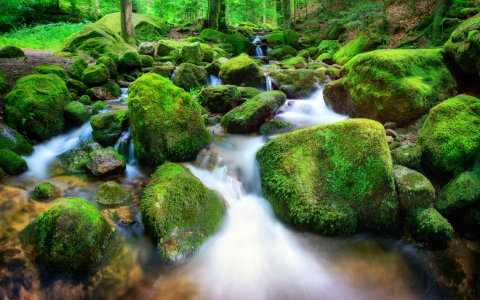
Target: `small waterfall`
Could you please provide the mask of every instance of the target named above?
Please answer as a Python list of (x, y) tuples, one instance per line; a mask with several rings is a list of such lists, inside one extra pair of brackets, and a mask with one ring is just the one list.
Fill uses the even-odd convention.
[(255, 51), (255, 55), (259, 57), (265, 56), (264, 55), (262, 49), (261, 50), (260, 46), (257, 46)]
[(220, 85), (224, 85), (223, 81), (216, 76), (212, 75), (209, 75), (208, 81), (207, 83), (207, 87), (212, 86)]
[(264, 55), (263, 51), (260, 46), (262, 45), (261, 40), (261, 36), (255, 36), (252, 42), (252, 43), (256, 45), (255, 54), (255, 56), (259, 57), (263, 57)]
[(271, 48), (271, 47), (267, 47), (267, 54), (274, 49)]
[(124, 98), (128, 97), (128, 88), (121, 88), (121, 94), (120, 98)]
[(170, 78), (170, 80), (174, 81), (174, 80), (176, 76), (176, 72), (177, 74), (178, 69), (174, 69), (172, 74)]
[(261, 42), (261, 36), (255, 36), (252, 42), (252, 43), (256, 44)]
[(135, 163), (137, 159), (136, 158), (134, 146), (131, 136), (130, 132), (130, 128), (128, 128), (128, 129), (124, 131), (114, 146), (115, 150), (120, 154), (125, 157), (125, 160), (128, 165), (131, 165)]
[(273, 86), (271, 77), (268, 74), (266, 77), (266, 88), (267, 92), (269, 91), (273, 91)]

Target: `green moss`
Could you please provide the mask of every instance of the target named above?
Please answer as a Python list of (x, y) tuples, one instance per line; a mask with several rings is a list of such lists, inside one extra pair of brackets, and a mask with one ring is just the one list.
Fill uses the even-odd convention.
[(197, 95), (198, 99), (210, 112), (215, 113), (226, 113), (234, 108), (239, 100), (240, 100), (239, 96), (240, 94), (238, 89), (236, 86), (228, 85), (221, 85), (217, 86), (212, 86), (204, 89)]
[(200, 44), (201, 48), (201, 49), (204, 55), (203, 60), (204, 62), (208, 62), (210, 63), (213, 61), (214, 57), (214, 52), (212, 48), (207, 44), (203, 43)]
[(455, 178), (450, 181), (441, 191), (437, 202), (436, 207), (442, 215), (448, 215), (459, 212), (463, 208), (477, 201), (480, 197), (480, 176), (473, 172), (463, 172)]
[(279, 70), (270, 72), (269, 75), (272, 79), (272, 83), (280, 90), (285, 93), (288, 97), (297, 98), (307, 98), (311, 96), (314, 92), (318, 90), (317, 83), (322, 84), (326, 82), (327, 78), (324, 72), (320, 71), (310, 70)]
[(451, 241), (454, 230), (450, 224), (445, 218), (441, 216), (439, 212), (433, 208), (427, 209), (419, 209), (410, 213), (406, 220), (405, 224), (407, 229), (414, 237), (417, 241), (430, 246), (443, 246)]
[(13, 58), (24, 57), (26, 56), (24, 52), (19, 48), (18, 47), (9, 45), (10, 46), (4, 46), (4, 47), (0, 49), (0, 59), (9, 58)]
[(206, 71), (207, 69), (208, 73), (214, 75), (218, 77), (220, 71), (223, 64), (224, 64), (229, 61), (227, 60), (229, 59), (221, 57), (215, 60), (211, 63), (206, 66)]
[(76, 275), (82, 273), (87, 273), (101, 258), (102, 250), (106, 246), (109, 236), (115, 230), (94, 206), (87, 201), (79, 198), (66, 198), (35, 219), (35, 221), (27, 227), (27, 231), (29, 238), (23, 245), (24, 249), (35, 250), (31, 254), (30, 258), (38, 263), (52, 273), (63, 272), (72, 273)]
[(43, 182), (36, 185), (33, 192), (34, 196), (38, 198), (48, 198), (52, 197), (55, 190), (55, 188), (51, 183), (47, 182)]
[(265, 135), (267, 135), (275, 131), (293, 126), (293, 124), (292, 123), (281, 120), (272, 119), (261, 126), (259, 130), (260, 134)]
[(404, 209), (409, 210), (426, 207), (435, 201), (435, 190), (433, 186), (427, 178), (421, 174), (415, 171), (402, 166), (396, 165), (393, 170), (396, 188), (399, 198), (399, 202)]
[(60, 77), (63, 81), (67, 82), (68, 77), (66, 72), (61, 66), (57, 65), (39, 65), (32, 69), (32, 71), (41, 74), (54, 74)]
[(95, 115), (90, 119), (90, 123), (93, 131), (93, 136), (94, 140), (100, 144), (105, 147), (109, 146), (113, 146), (118, 139), (121, 135), (123, 130), (127, 124), (127, 114), (123, 111), (114, 111)]
[(105, 82), (110, 78), (110, 74), (107, 66), (103, 64), (98, 64), (100, 65), (91, 66), (87, 68), (83, 71), (82, 78), (82, 82), (83, 82), (88, 85), (92, 86), (99, 85)]
[(83, 104), (86, 105), (91, 105), (92, 102), (89, 96), (88, 95), (84, 95), (79, 98), (78, 102)]
[(126, 51), (119, 59), (119, 63), (121, 67), (122, 68), (128, 70), (141, 69), (142, 67), (142, 62), (141, 57), (139, 53), (135, 51)]
[(233, 48), (233, 52), (236, 54), (239, 54), (243, 52), (249, 53), (256, 48), (248, 39), (240, 36), (228, 35), (212, 29), (206, 29), (202, 31), (199, 37), (204, 39), (206, 41), (216, 43), (216, 44), (225, 43), (231, 44)]
[(270, 33), (272, 34), (265, 35), (261, 37), (261, 41), (266, 44), (270, 47), (272, 47), (272, 48), (279, 45), (283, 45), (286, 44), (286, 39), (284, 34), (280, 33)]
[(211, 141), (211, 137), (203, 122), (200, 110), (194, 100), (182, 89), (177, 87), (168, 79), (156, 74), (148, 73), (136, 80), (129, 88), (129, 101), (128, 110), (131, 132), (138, 157), (152, 165), (161, 165), (165, 160), (176, 161), (182, 161), (193, 160), (203, 146)]
[(117, 67), (114, 60), (109, 56), (105, 55), (103, 56), (102, 56), (96, 61), (96, 65), (98, 65), (102, 64), (106, 66), (107, 66), (109, 73), (111, 78), (115, 78), (117, 75)]
[(158, 168), (153, 175), (150, 183), (145, 190), (142, 200), (142, 221), (147, 232), (158, 241), (158, 247), (165, 259), (174, 260), (181, 258), (194, 251), (209, 237), (217, 231), (226, 212), (225, 206), (217, 193), (208, 189), (184, 166), (167, 162)]
[(265, 86), (265, 76), (262, 71), (254, 61), (250, 57), (246, 56), (239, 56), (229, 60), (229, 61), (222, 65), (219, 75), (220, 79), (229, 84), (240, 85), (244, 83), (248, 86)]
[(231, 58), (231, 55), (229, 53), (222, 49), (218, 48), (213, 48), (214, 54), (214, 60), (219, 58), (222, 57), (229, 59)]
[(83, 82), (73, 79), (69, 79), (65, 82), (67, 83), (67, 88), (70, 89), (74, 89), (79, 93), (83, 93), (89, 88)]
[(5, 82), (7, 75), (3, 73), (0, 72), (0, 94), (6, 93), (9, 88), (10, 88), (10, 84), (9, 84)]
[(310, 55), (308, 51), (306, 50), (302, 50), (298, 52), (296, 56), (302, 57), (306, 60), (310, 59)]
[(154, 73), (160, 75), (166, 78), (170, 78), (173, 72), (174, 68), (175, 67), (157, 66), (156, 66), (149, 72)]
[(376, 33), (372, 31), (369, 35), (364, 32), (360, 33), (357, 37), (339, 49), (333, 56), (336, 63), (343, 65), (351, 59), (357, 55), (363, 53), (375, 50), (380, 46), (383, 45), (384, 41), (382, 37)]
[(180, 61), (185, 63), (186, 62), (194, 64), (200, 64), (203, 60), (204, 56), (204, 52), (202, 50), (202, 46), (201, 48), (200, 43), (193, 43), (191, 44), (183, 44), (180, 53)]
[(31, 145), (20, 133), (4, 124), (0, 124), (0, 149), (7, 149), (12, 151), (19, 155), (24, 156), (30, 155), (35, 151)]
[(286, 44), (295, 48), (298, 49), (299, 46), (298, 35), (295, 31), (291, 29), (288, 29), (284, 31), (285, 41)]
[(95, 176), (105, 176), (119, 174), (123, 173), (126, 169), (125, 158), (117, 152), (114, 148), (109, 146), (103, 149), (98, 149), (94, 150), (89, 154), (89, 158), (86, 164), (87, 169)]
[(99, 203), (108, 206), (114, 206), (122, 203), (130, 199), (130, 194), (122, 187), (118, 183), (111, 181), (103, 183), (100, 187), (99, 191), (96, 196), (95, 200)]
[(34, 139), (40, 142), (51, 137), (61, 133), (64, 127), (63, 107), (69, 103), (71, 99), (65, 82), (55, 75), (51, 74), (45, 75), (30, 75), (19, 79), (14, 87), (4, 100), (6, 119), (8, 125), (20, 132), (26, 132), (29, 138)]
[(257, 152), (264, 196), (271, 202), (277, 215), (282, 219), (298, 226), (312, 228), (326, 234), (340, 235), (354, 233), (359, 224), (376, 229), (394, 229), (398, 222), (397, 209), (398, 205), (393, 176), (392, 166), (383, 126), (375, 121), (363, 119), (352, 119), (340, 122), (313, 127), (281, 135), (273, 139)]
[(79, 102), (75, 101), (71, 102), (65, 106), (64, 111), (65, 119), (67, 123), (72, 125), (79, 126), (86, 122), (90, 117), (91, 115), (90, 110), (83, 104)]
[(240, 94), (240, 98), (243, 99), (250, 99), (260, 94), (260, 92), (257, 88), (249, 87), (237, 87), (238, 90)]
[(95, 116), (100, 111), (108, 106), (109, 105), (102, 101), (97, 101), (93, 104), (92, 108), (92, 112)]
[(414, 144), (411, 144), (398, 147), (392, 151), (392, 154), (396, 160), (397, 164), (404, 166), (411, 169), (418, 170), (420, 169), (420, 165), (422, 154), (422, 149), (420, 145)]
[(179, 45), (172, 45), (172, 43), (170, 43), (174, 41), (160, 40), (157, 47), (157, 55), (160, 56), (166, 56), (170, 55), (170, 52), (176, 50), (178, 46)]
[(222, 127), (229, 133), (248, 133), (257, 131), (260, 127), (271, 114), (274, 111), (285, 103), (286, 99), (285, 94), (280, 91), (270, 91), (258, 95), (225, 114), (221, 122)]
[(85, 58), (81, 57), (80, 57), (73, 63), (71, 69), (70, 67), (69, 73), (71, 77), (77, 80), (81, 80), (83, 73), (86, 68), (88, 68), (88, 63)]
[(26, 161), (13, 151), (6, 149), (1, 149), (0, 152), (0, 168), (1, 168), (8, 174), (13, 174), (23, 172), (29, 169), (28, 168)]
[(178, 69), (175, 77), (173, 83), (177, 86), (182, 88), (187, 91), (190, 91), (190, 89), (205, 86), (207, 83), (208, 77), (208, 73), (204, 68), (194, 65), (190, 63), (182, 63)]
[(329, 40), (338, 40), (341, 35), (345, 32), (345, 28), (338, 26), (334, 26), (327, 31), (327, 35)]
[(326, 75), (331, 76), (329, 77), (333, 80), (336, 80), (341, 78), (341, 70), (337, 68), (333, 67), (329, 67), (325, 72)]
[(284, 46), (272, 50), (268, 53), (268, 57), (272, 59), (281, 59), (285, 57), (283, 56), (290, 55), (295, 56), (297, 53), (296, 49), (290, 46)]
[[(283, 68), (294, 69), (305, 69), (307, 65), (306, 60), (302, 57), (291, 57), (293, 58), (283, 59), (281, 62), (283, 66)], [(287, 56), (283, 57), (286, 58), (286, 57)]]
[(141, 63), (142, 67), (149, 67), (153, 66), (153, 57), (146, 55), (141, 55)]

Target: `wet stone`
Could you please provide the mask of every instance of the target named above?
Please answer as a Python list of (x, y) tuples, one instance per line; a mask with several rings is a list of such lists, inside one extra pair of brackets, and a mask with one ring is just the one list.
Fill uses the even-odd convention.
[(14, 272), (25, 267), (25, 260), (20, 258), (11, 258), (7, 263), (7, 267), (9, 271)]

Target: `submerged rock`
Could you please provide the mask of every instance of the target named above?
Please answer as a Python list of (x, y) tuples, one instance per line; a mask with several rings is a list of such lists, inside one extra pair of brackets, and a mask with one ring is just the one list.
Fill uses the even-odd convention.
[(275, 131), (293, 126), (293, 124), (282, 120), (278, 120), (274, 119), (267, 122), (261, 126), (259, 132), (263, 135), (267, 135)]
[(0, 150), (0, 168), (8, 174), (14, 174), (23, 172), (29, 169), (28, 168), (26, 161), (13, 151), (5, 149), (1, 149), (3, 150)]
[(90, 123), (93, 131), (93, 136), (94, 140), (100, 144), (105, 147), (109, 146), (113, 146), (118, 139), (121, 135), (127, 124), (128, 118), (126, 112), (122, 111), (115, 111), (102, 114), (98, 114), (94, 116), (90, 119)]
[(327, 79), (324, 72), (315, 70), (279, 70), (275, 71), (271, 71), (269, 74), (272, 80), (272, 82), (277, 88), (283, 92), (290, 98), (308, 98), (316, 91), (320, 88), (320, 85), (325, 83)]
[(179, 67), (173, 82), (177, 86), (183, 88), (186, 92), (193, 88), (199, 88), (207, 84), (208, 75), (207, 71), (203, 68), (197, 66), (190, 63), (182, 63)]
[(65, 119), (67, 124), (78, 126), (82, 125), (84, 123), (90, 118), (91, 114), (90, 110), (83, 104), (79, 102), (73, 101), (71, 102), (65, 106), (64, 113)]
[(158, 168), (152, 176), (150, 184), (146, 187), (142, 201), (142, 221), (148, 234), (158, 241), (158, 248), (166, 259), (175, 260), (182, 258), (196, 250), (205, 240), (216, 232), (226, 212), (225, 206), (220, 196), (215, 192), (208, 189), (185, 166), (168, 162)]
[(117, 182), (109, 181), (102, 184), (96, 197), (95, 200), (101, 204), (109, 206), (114, 205), (120, 204), (130, 199), (130, 194), (121, 186)]
[(226, 83), (240, 86), (243, 83), (248, 86), (265, 86), (265, 76), (262, 71), (254, 61), (248, 56), (239, 56), (229, 60), (229, 61), (222, 65), (221, 69), (218, 76)]
[(19, 48), (15, 46), (7, 45), (9, 46), (4, 46), (4, 47), (0, 49), (0, 59), (5, 58), (13, 58), (24, 57), (26, 56), (24, 52)]
[(480, 175), (474, 172), (467, 171), (462, 173), (448, 183), (442, 190), (439, 195), (438, 200), (436, 203), (436, 207), (442, 215), (448, 215), (459, 212), (463, 208), (475, 202), (480, 199)]
[(104, 149), (95, 150), (89, 154), (89, 160), (86, 165), (89, 171), (95, 176), (104, 176), (118, 174), (124, 172), (126, 168), (125, 158), (121, 155), (112, 147), (108, 147)]
[(5, 149), (10, 150), (21, 156), (26, 156), (30, 155), (34, 152), (34, 148), (32, 146), (20, 133), (4, 124), (0, 124), (0, 149)]
[(421, 174), (415, 171), (398, 165), (394, 167), (393, 172), (397, 194), (398, 192), (399, 201), (403, 208), (407, 210), (413, 210), (419, 208), (423, 208), (428, 206), (435, 201), (435, 189), (429, 180)]
[(450, 223), (443, 217), (440, 214), (436, 209), (432, 208), (420, 209), (414, 211), (409, 214), (406, 220), (406, 228), (414, 237), (417, 241), (433, 247), (440, 246), (444, 246), (451, 241), (454, 231)]
[(53, 196), (55, 189), (55, 188), (51, 183), (47, 182), (43, 182), (36, 185), (34, 190), (33, 193), (35, 197), (40, 198), (49, 198)]

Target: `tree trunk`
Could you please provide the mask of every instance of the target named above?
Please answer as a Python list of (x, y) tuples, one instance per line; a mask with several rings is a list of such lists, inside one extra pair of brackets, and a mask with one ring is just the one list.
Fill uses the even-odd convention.
[(121, 31), (122, 36), (126, 42), (132, 45), (135, 45), (135, 34), (133, 22), (132, 1), (130, 0), (121, 0), (121, 27), (122, 33)]
[(283, 0), (283, 24), (284, 30), (293, 28), (292, 27), (291, 24), (292, 17), (291, 8), (291, 0)]
[(163, 18), (163, 0), (160, 0), (160, 10), (159, 17), (162, 18)]
[(266, 0), (263, 0), (263, 23), (265, 26), (266, 22)]
[(209, 4), (208, 21), (208, 27), (211, 28), (215, 29), (217, 26), (217, 18), (219, 6), (218, 5), (218, 0), (209, 0)]
[(275, 5), (277, 21), (277, 25), (279, 26), (283, 26), (283, 17), (282, 4), (282, 0), (273, 0), (275, 1)]
[(201, 3), (201, 2), (202, 1), (198, 0), (198, 19), (202, 19)]
[(433, 36), (433, 40), (440, 40), (442, 36), (442, 21), (445, 16), (447, 11), (450, 7), (452, 5), (452, 1), (450, 0), (436, 0), (434, 16), (432, 38)]
[(225, 0), (218, 0), (218, 2), (217, 3), (219, 8), (217, 18), (217, 26), (216, 30), (224, 33), (228, 33), (228, 29), (226, 24), (225, 13), (226, 6), (225, 4)]
[(59, 0), (56, 1), (56, 6), (57, 10), (60, 10), (60, 4)]

